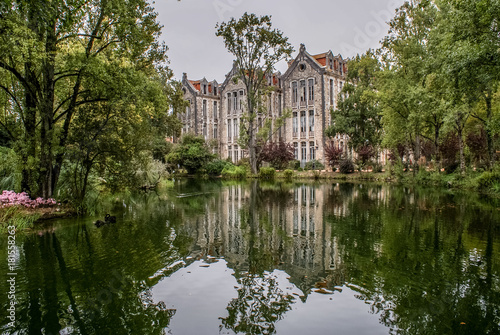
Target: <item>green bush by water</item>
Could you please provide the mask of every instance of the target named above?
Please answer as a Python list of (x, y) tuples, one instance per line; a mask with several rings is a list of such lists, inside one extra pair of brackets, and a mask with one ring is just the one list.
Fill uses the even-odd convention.
[(274, 168), (268, 167), (261, 167), (259, 173), (259, 177), (262, 179), (274, 179), (275, 175), (276, 172)]
[(227, 167), (230, 167), (234, 165), (232, 163), (227, 161), (228, 160), (215, 159), (207, 164), (205, 167), (205, 170), (207, 174), (213, 176), (217, 176), (221, 175), (223, 170)]
[(238, 166), (230, 165), (232, 166), (227, 166), (222, 170), (221, 174), (223, 178), (228, 179), (243, 179), (246, 177), (247, 173), (247, 169), (243, 166)]

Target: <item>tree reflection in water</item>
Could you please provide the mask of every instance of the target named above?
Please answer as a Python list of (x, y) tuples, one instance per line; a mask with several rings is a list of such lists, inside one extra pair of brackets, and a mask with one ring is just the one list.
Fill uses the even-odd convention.
[(246, 273), (237, 279), (240, 286), (238, 289), (238, 298), (232, 300), (229, 304), (227, 308), (229, 315), (221, 320), (224, 327), (232, 330), (236, 333), (257, 334), (275, 334), (275, 322), (281, 319), (287, 311), (291, 309), (291, 305), (295, 299), (293, 296), (286, 293), (281, 290), (278, 284), (276, 276), (270, 273), (265, 273), (261, 275)]

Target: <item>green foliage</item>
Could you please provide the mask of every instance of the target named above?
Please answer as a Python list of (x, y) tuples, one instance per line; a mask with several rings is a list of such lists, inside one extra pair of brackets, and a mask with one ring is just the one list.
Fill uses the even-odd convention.
[(348, 174), (353, 173), (355, 169), (354, 164), (350, 158), (345, 158), (347, 159), (342, 159), (339, 163), (339, 169), (340, 173), (344, 174)]
[(500, 173), (496, 172), (483, 172), (477, 179), (477, 183), (478, 189), (482, 191), (486, 191), (494, 187), (495, 185), (500, 184)]
[(210, 161), (205, 167), (205, 172), (212, 176), (217, 176), (221, 175), (223, 170), (227, 167), (231, 167), (233, 164), (225, 160), (216, 159), (212, 161)]
[(223, 178), (228, 179), (242, 179), (246, 178), (247, 174), (247, 169), (243, 166), (239, 166), (229, 165), (231, 166), (227, 166), (223, 169), (221, 174)]
[(19, 1), (0, 8), (0, 87), (4, 93), (0, 98), (0, 106), (5, 112), (0, 116), (1, 140), (14, 149), (19, 158), (21, 170), (20, 188), (33, 196), (50, 197), (59, 187), (60, 178), (65, 170), (74, 175), (72, 179), (73, 197), (83, 200), (93, 173), (109, 181), (118, 179), (130, 181), (134, 173), (130, 162), (150, 150), (161, 156), (156, 145), (158, 138), (178, 132), (180, 124), (175, 115), (184, 103), (178, 84), (171, 82), (172, 71), (162, 65), (166, 59), (166, 47), (158, 40), (161, 29), (155, 13), (147, 0), (130, 0), (86, 1), (76, 4), (56, 0), (49, 3), (37, 1)]
[(308, 162), (307, 162), (304, 167), (304, 170), (323, 170), (325, 167), (320, 161), (316, 160), (312, 160)]
[(18, 163), (19, 159), (13, 149), (8, 148), (0, 146), (0, 190), (13, 190), (17, 192), (20, 190), (21, 174), (18, 168)]
[(349, 137), (349, 145), (356, 150), (361, 146), (369, 144), (376, 147), (380, 142), (381, 127), (380, 116), (380, 109), (376, 92), (373, 82), (378, 71), (380, 71), (380, 65), (377, 59), (370, 49), (367, 53), (361, 56), (357, 55), (354, 59), (349, 62), (349, 71), (347, 75), (347, 81), (338, 97), (337, 109), (331, 111), (332, 119), (334, 122), (325, 132), (327, 136), (333, 137), (339, 134), (347, 134)]
[(203, 137), (187, 134), (181, 138), (180, 142), (173, 148), (172, 152), (167, 155), (166, 159), (169, 164), (178, 165), (186, 169), (189, 174), (193, 174), (208, 164), (215, 157), (210, 151)]
[(0, 211), (0, 234), (3, 234), (7, 232), (7, 227), (12, 226), (16, 227), (16, 230), (21, 230), (33, 227), (34, 222), (38, 220), (41, 214), (35, 212), (31, 212), (19, 206), (9, 206), (11, 207), (1, 208)]
[(259, 178), (264, 179), (274, 179), (276, 171), (274, 168), (270, 167), (261, 167), (259, 173)]
[(286, 169), (283, 173), (286, 180), (291, 180), (293, 178), (294, 172), (292, 169)]
[(294, 160), (290, 161), (288, 165), (288, 169), (294, 170), (298, 170), (296, 169), (300, 168), (300, 161), (298, 160)]

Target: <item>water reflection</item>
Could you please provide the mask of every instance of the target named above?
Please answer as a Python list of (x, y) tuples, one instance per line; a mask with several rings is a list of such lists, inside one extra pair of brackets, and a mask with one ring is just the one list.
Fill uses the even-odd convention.
[[(161, 194), (140, 194), (124, 200), (127, 205), (117, 224), (95, 229), (90, 219), (56, 221), (44, 230), (18, 237), (19, 257), (19, 307), (15, 330), (2, 323), (2, 333), (50, 334), (65, 333), (86, 334), (103, 333), (160, 334), (168, 332), (175, 334), (291, 334), (339, 332), (345, 334), (493, 334), (500, 333), (499, 236), (498, 203), (469, 195), (463, 197), (435, 191), (361, 184), (299, 184), (198, 182), (191, 180), (177, 183), (173, 189)], [(6, 242), (2, 238), (0, 257), (6, 257)], [(4, 319), (7, 301), (0, 315)], [(7, 286), (2, 282), (0, 289), (5, 291)]]

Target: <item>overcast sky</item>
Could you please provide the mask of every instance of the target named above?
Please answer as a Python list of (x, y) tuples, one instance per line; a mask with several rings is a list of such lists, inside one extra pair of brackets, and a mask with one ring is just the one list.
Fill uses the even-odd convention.
[[(387, 21), (394, 16), (395, 11), (405, 0), (241, 0), (161, 0), (156, 0), (155, 7), (159, 14), (159, 20), (163, 27), (162, 39), (169, 45), (168, 56), (176, 79), (181, 79), (183, 71), (187, 73), (189, 79), (196, 80), (206, 77), (209, 81), (214, 79), (222, 83), (226, 74), (231, 69), (233, 56), (226, 51), (222, 38), (215, 36), (215, 27), (218, 22), (228, 21), (232, 17), (239, 18), (245, 12), (261, 15), (272, 15), (273, 27), (281, 30), (295, 49), (293, 56), (297, 54), (300, 44), (304, 43), (309, 54), (316, 54), (332, 50), (335, 55), (340, 53), (344, 58), (365, 52), (369, 48), (377, 48), (381, 39), (385, 36), (388, 30)], [(282, 63), (276, 67), (283, 73), (286, 69), (286, 64)]]

